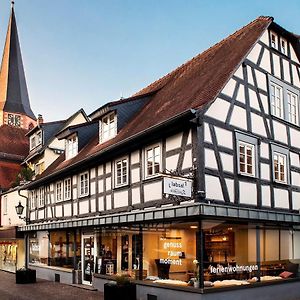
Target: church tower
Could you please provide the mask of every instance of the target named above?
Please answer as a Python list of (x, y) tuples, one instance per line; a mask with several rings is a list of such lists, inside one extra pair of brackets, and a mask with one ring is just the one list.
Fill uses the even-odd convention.
[(4, 124), (25, 129), (28, 129), (36, 125), (36, 118), (31, 109), (30, 105), (22, 59), (14, 10), (14, 2), (12, 1), (11, 11), (3, 54), (0, 72), (0, 126)]

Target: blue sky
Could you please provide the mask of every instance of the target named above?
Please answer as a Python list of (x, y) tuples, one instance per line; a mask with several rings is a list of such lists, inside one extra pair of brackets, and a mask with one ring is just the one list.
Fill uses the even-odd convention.
[[(36, 114), (41, 113), (46, 121), (65, 119), (80, 108), (84, 108), (88, 114), (107, 102), (129, 96), (214, 44), (260, 15), (272, 15), (276, 22), (288, 30), (300, 34), (300, 0), (279, 1), (275, 0), (253, 0), (249, 1), (235, 0), (89, 0), (15, 0), (15, 9), (24, 64), (32, 109)], [(0, 52), (3, 49), (10, 9), (10, 0), (0, 0)]]

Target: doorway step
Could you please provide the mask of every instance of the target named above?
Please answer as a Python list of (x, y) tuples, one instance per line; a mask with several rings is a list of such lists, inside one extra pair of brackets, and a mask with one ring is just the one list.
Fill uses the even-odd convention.
[(97, 289), (92, 286), (81, 284), (71, 284), (71, 286), (87, 290), (92, 291), (98, 291)]

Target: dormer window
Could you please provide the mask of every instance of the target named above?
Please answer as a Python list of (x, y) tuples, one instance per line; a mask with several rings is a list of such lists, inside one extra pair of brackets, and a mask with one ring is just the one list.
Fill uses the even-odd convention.
[(116, 135), (117, 128), (116, 123), (116, 116), (114, 112), (113, 112), (109, 114), (105, 116), (104, 116), (100, 122), (100, 142), (103, 142), (108, 140), (112, 138)]
[(68, 159), (72, 158), (77, 155), (78, 151), (78, 140), (76, 135), (74, 135), (70, 137), (66, 140), (66, 159)]
[(42, 144), (42, 132), (41, 130), (37, 132), (30, 136), (30, 150), (31, 150)]

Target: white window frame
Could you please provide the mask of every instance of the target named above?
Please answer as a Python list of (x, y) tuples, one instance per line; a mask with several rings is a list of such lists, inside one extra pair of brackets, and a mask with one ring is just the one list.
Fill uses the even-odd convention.
[(45, 196), (44, 187), (40, 187), (42, 188), (39, 188), (39, 200), (38, 204), (39, 202), (39, 207), (44, 207), (45, 203)]
[[(235, 132), (236, 144), (236, 149), (237, 153), (236, 154), (236, 158), (237, 168), (238, 174), (245, 176), (256, 177), (258, 176), (258, 171), (257, 173), (258, 167), (258, 160), (259, 162), (258, 153), (258, 139), (255, 137), (251, 135), (246, 134), (242, 132), (237, 131)], [(242, 171), (240, 167), (240, 145), (244, 145), (249, 147), (251, 149), (252, 153), (252, 173), (246, 172), (247, 171)], [(247, 170), (246, 168), (247, 164), (245, 164), (245, 170)]]
[(36, 137), (34, 133), (31, 137), (30, 135), (30, 150), (34, 149), (36, 146)]
[[(290, 166), (289, 155), (289, 151), (288, 149), (275, 144), (271, 144), (271, 151), (272, 167), (272, 171), (273, 181), (282, 184), (289, 184), (290, 180), (290, 172), (289, 174)], [(275, 170), (275, 157), (281, 158), (281, 162), (279, 162), (279, 168), (281, 164), (284, 168), (284, 176), (283, 180), (275, 174), (279, 172)]]
[(57, 183), (56, 181), (55, 188), (55, 196), (56, 202), (62, 202), (63, 200), (63, 183), (62, 181), (58, 181)]
[[(286, 55), (288, 54), (287, 49), (288, 49), (288, 45), (287, 40), (281, 37), (280, 38), (280, 50), (282, 54)], [(282, 42), (283, 44), (284, 42), (284, 48), (283, 46)]]
[(30, 209), (33, 210), (36, 208), (36, 202), (37, 204), (36, 199), (36, 194), (37, 194), (36, 190), (32, 190), (30, 196), (31, 194), (30, 205)]
[(36, 147), (42, 144), (42, 131), (41, 130), (37, 132), (36, 133)]
[[(299, 125), (299, 99), (298, 95), (293, 92), (289, 90), (287, 90), (287, 97), (288, 115), (288, 121), (293, 124), (298, 125)], [(293, 102), (294, 99), (294, 104)]]
[[(159, 175), (161, 171), (161, 165), (162, 161), (161, 154), (161, 145), (159, 144), (156, 144), (149, 146), (144, 149), (144, 173), (145, 179), (147, 178), (151, 178)], [(157, 155), (155, 153), (155, 149), (157, 149), (158, 147), (159, 154), (158, 152), (159, 160), (158, 170), (156, 173), (155, 168), (155, 157), (157, 157)], [(151, 167), (152, 171), (151, 174), (149, 174), (148, 169), (148, 160), (149, 162), (148, 152), (149, 150), (152, 151), (152, 156), (150, 156)]]
[[(278, 36), (275, 32), (271, 31), (270, 32), (270, 43), (271, 47), (278, 50)], [(273, 43), (273, 41), (272, 37), (273, 35), (275, 39)]]
[(70, 159), (74, 157), (78, 154), (78, 138), (76, 134), (75, 134), (66, 139), (66, 145), (65, 147), (66, 159)]
[(65, 200), (69, 200), (71, 199), (72, 185), (71, 178), (69, 177), (70, 178), (66, 178), (64, 181), (64, 198)]
[(89, 173), (87, 170), (86, 172), (80, 173), (79, 176), (79, 181), (78, 179), (79, 185), (78, 184), (79, 193), (79, 197), (84, 197), (89, 195)]
[(7, 202), (7, 195), (4, 195), (3, 198), (3, 215), (7, 215), (8, 211)]
[[(273, 171), (274, 181), (277, 182), (286, 184), (287, 182), (287, 155), (279, 152), (274, 151), (273, 154)], [(282, 180), (281, 177), (281, 170), (280, 172), (281, 166), (283, 166), (283, 174), (284, 178)], [(279, 169), (276, 171), (275, 157), (277, 160)], [(277, 174), (278, 176), (275, 175)]]
[[(115, 112), (112, 112), (101, 118), (99, 125), (99, 131), (100, 135), (99, 139), (100, 143), (107, 141), (116, 136), (117, 132), (117, 120)], [(107, 125), (105, 125), (105, 120), (107, 120)], [(107, 132), (107, 136), (106, 134)]]
[(271, 89), (270, 91), (271, 105), (271, 114), (279, 118), (284, 119), (284, 98), (283, 87), (272, 81), (271, 81), (270, 85)]
[[(254, 177), (256, 172), (255, 159), (255, 145), (253, 144), (242, 141), (238, 141), (238, 151), (239, 157), (238, 155), (239, 166), (239, 170), (240, 174), (249, 176)], [(242, 165), (241, 158), (241, 154), (242, 156), (241, 150), (241, 146), (243, 146), (245, 150), (244, 154), (243, 152), (244, 158), (244, 165), (245, 171), (242, 171), (241, 168), (241, 163)], [(248, 154), (247, 156), (248, 150), (252, 151), (251, 152), (251, 163), (248, 163)], [(248, 168), (250, 167), (252, 168), (252, 172), (248, 172)]]
[[(129, 162), (128, 157), (122, 157), (122, 158), (115, 160), (114, 168), (115, 172), (115, 187), (118, 187), (123, 186), (128, 184), (129, 178), (128, 180), (129, 175), (128, 173), (129, 169), (128, 162)], [(124, 170), (123, 163), (127, 164), (126, 165)], [(118, 182), (118, 180), (120, 177), (120, 182)], [(120, 172), (118, 175), (118, 171), (120, 170)], [(124, 181), (124, 177), (126, 177), (125, 179)], [(121, 168), (118, 167), (121, 166)], [(125, 169), (125, 173), (124, 171)]]
[[(300, 122), (299, 118), (300, 106), (300, 90), (296, 88), (291, 85), (284, 82), (274, 76), (268, 75), (269, 92), (269, 96), (270, 106), (271, 115), (279, 118), (294, 125), (299, 126)], [(294, 105), (291, 100), (294, 96)], [(276, 91), (277, 87), (281, 92)], [(292, 112), (291, 110), (292, 106), (294, 106)]]

